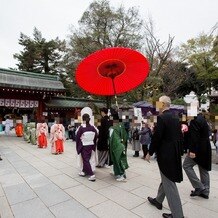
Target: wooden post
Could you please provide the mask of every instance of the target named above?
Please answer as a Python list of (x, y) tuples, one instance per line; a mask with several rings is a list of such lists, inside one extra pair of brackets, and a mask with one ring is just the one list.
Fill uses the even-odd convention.
[(36, 112), (36, 121), (40, 120), (43, 116), (43, 112), (45, 109), (45, 105), (43, 101), (39, 100), (39, 104)]

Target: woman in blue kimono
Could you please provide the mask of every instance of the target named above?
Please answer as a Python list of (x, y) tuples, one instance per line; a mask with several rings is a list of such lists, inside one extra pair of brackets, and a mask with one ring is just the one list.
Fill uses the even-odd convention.
[(89, 175), (89, 181), (95, 181), (96, 179), (91, 166), (90, 161), (93, 151), (95, 152), (96, 148), (97, 135), (97, 130), (94, 126), (90, 125), (90, 117), (88, 114), (84, 114), (82, 117), (83, 123), (79, 128), (76, 135), (76, 147), (78, 155), (81, 154), (82, 159), (83, 163), (83, 168), (79, 175), (85, 177), (83, 176)]

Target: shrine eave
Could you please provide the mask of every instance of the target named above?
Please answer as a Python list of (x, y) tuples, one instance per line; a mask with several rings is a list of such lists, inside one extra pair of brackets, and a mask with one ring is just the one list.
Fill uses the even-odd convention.
[(36, 73), (20, 71), (5, 69), (0, 68), (0, 87), (3, 88), (25, 89), (32, 90), (48, 91), (59, 92), (65, 92), (65, 89), (61, 81), (59, 80), (57, 76), (40, 74), (41, 73)]
[(65, 92), (65, 88), (58, 89), (58, 88), (41, 87), (35, 86), (28, 86), (17, 84), (6, 84), (0, 83), (0, 88), (5, 89), (3, 88), (8, 89), (12, 89), (27, 90), (41, 91), (46, 92)]
[(84, 100), (85, 99), (72, 99), (62, 98), (64, 99), (58, 98), (60, 99), (52, 99), (45, 103), (48, 109), (49, 108), (79, 108), (90, 107), (94, 104), (96, 106), (100, 108), (102, 108), (106, 106), (104, 102)]

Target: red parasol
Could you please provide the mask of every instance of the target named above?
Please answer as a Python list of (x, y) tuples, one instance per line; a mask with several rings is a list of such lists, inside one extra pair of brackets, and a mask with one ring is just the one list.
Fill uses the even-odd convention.
[(149, 64), (146, 58), (140, 53), (134, 50), (128, 48), (118, 47), (114, 47), (112, 48), (108, 48), (101, 50), (96, 51), (81, 61), (76, 71), (76, 80), (79, 86), (88, 92), (93, 94), (109, 96), (118, 94), (126, 92), (131, 90), (135, 88), (139, 85), (145, 80), (148, 75), (149, 71)]

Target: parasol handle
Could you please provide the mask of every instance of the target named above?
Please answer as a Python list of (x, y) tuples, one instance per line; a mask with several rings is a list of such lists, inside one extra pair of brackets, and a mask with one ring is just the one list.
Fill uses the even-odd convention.
[(115, 103), (118, 110), (119, 108), (117, 98), (116, 94), (115, 96)]
[(112, 80), (113, 89), (115, 98), (115, 103), (118, 110), (119, 108), (117, 98), (116, 91), (115, 87), (114, 78), (111, 78)]

